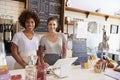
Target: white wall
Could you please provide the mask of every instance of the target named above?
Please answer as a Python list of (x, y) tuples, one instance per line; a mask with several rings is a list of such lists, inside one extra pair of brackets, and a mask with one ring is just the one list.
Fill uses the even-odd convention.
[[(120, 36), (119, 38), (120, 30), (120, 20), (116, 19), (108, 18), (107, 22), (106, 20), (105, 22), (105, 18), (101, 16), (99, 16), (89, 15), (87, 19), (86, 16), (87, 15), (80, 13), (68, 11), (65, 11), (65, 16), (69, 16), (71, 19), (75, 18), (84, 19), (85, 22), (93, 21), (97, 22), (98, 26), (98, 32), (97, 33), (93, 33), (87, 32), (87, 47), (90, 47), (91, 49), (95, 49), (95, 47), (97, 47), (99, 42), (103, 41), (102, 40), (103, 32), (102, 30), (104, 25), (105, 25), (105, 27), (107, 34), (110, 38), (108, 42), (110, 46), (110, 49), (115, 50), (119, 49), (120, 47), (120, 38), (119, 40)], [(118, 34), (110, 34), (110, 25), (113, 24), (114, 24), (119, 26), (119, 30)], [(73, 27), (76, 28), (75, 26), (69, 25), (68, 26), (68, 31), (71, 35), (73, 32)], [(67, 30), (66, 29), (67, 24), (66, 26), (65, 24), (65, 28), (64, 32), (66, 33)]]
[(119, 3), (120, 5), (120, 0), (69, 0), (71, 5), (71, 7), (79, 8), (84, 10), (95, 11), (95, 10), (100, 8), (101, 9), (101, 13), (106, 13), (107, 14), (114, 15), (114, 12), (118, 11), (119, 9), (120, 11), (120, 7)]
[(16, 22), (18, 19), (18, 17), (20, 14), (25, 8), (25, 4), (22, 2), (15, 1), (11, 0), (0, 0), (0, 16), (3, 15), (7, 15), (12, 16), (14, 22)]

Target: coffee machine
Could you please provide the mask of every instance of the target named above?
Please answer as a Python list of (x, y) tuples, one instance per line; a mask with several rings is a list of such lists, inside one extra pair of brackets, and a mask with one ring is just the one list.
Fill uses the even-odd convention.
[(13, 35), (12, 37), (13, 33), (12, 26), (14, 25), (11, 24), (5, 24), (4, 27), (4, 40), (6, 53), (11, 53), (11, 43), (12, 39)]
[(12, 29), (13, 25), (13, 21), (7, 14), (7, 18), (6, 15), (3, 16), (5, 17), (0, 17), (0, 37), (2, 37), (4, 42), (5, 47), (5, 51), (8, 56), (11, 52), (11, 43), (13, 35), (13, 27)]

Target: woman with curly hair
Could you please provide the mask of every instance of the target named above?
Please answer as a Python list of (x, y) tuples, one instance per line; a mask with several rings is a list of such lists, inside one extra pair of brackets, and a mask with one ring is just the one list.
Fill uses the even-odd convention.
[(39, 47), (40, 38), (38, 34), (34, 33), (34, 31), (33, 30), (39, 25), (40, 21), (39, 15), (34, 11), (32, 10), (24, 10), (20, 15), (18, 19), (21, 26), (25, 28), (23, 31), (20, 31), (15, 34), (12, 41), (12, 55), (15, 59), (16, 61), (15, 66), (14, 68), (16, 69), (25, 68), (25, 66), (29, 64), (29, 58), (31, 55), (36, 56), (37, 56), (37, 52)]

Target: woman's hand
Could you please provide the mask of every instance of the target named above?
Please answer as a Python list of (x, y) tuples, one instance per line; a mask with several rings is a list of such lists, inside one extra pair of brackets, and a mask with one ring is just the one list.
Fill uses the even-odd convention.
[(51, 66), (47, 63), (41, 63), (47, 67)]
[(46, 65), (44, 66), (49, 67), (49, 64), (45, 62), (41, 63), (41, 60), (39, 56), (38, 58), (36, 66), (37, 65)]

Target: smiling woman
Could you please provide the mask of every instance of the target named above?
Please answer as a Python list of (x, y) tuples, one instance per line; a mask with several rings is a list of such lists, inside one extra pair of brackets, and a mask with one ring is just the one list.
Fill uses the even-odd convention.
[(56, 30), (56, 29), (58, 26), (58, 22), (56, 18), (54, 17), (50, 17), (50, 19), (49, 17), (47, 21), (48, 33), (41, 38), (40, 45), (40, 51), (41, 51), (40, 55), (43, 56), (44, 56), (45, 61), (42, 61), (43, 64), (46, 63), (44, 64), (48, 63), (49, 65), (53, 65), (58, 59), (62, 58), (66, 58), (66, 49), (67, 51), (66, 45), (66, 41), (67, 41), (64, 34), (62, 33), (58, 33)]
[(37, 50), (38, 52), (40, 38), (38, 34), (34, 33), (34, 31), (33, 30), (39, 25), (40, 21), (40, 19), (38, 15), (35, 11), (31, 10), (25, 10), (20, 14), (19, 18), (19, 22), (21, 26), (25, 28), (25, 30), (18, 32), (14, 35), (12, 42), (12, 55), (15, 59), (16, 61), (15, 65), (15, 69), (23, 68), (27, 65), (29, 64), (29, 58), (32, 56), (37, 56)]

